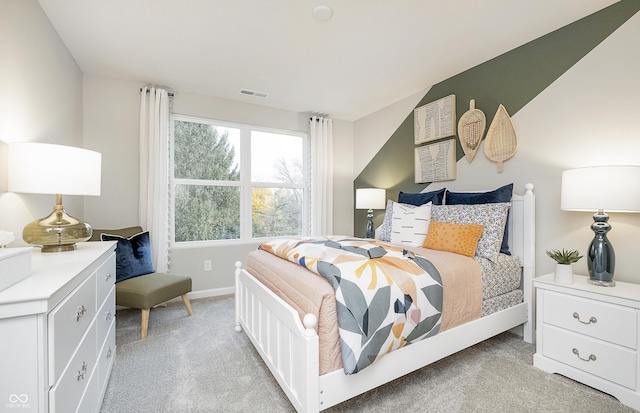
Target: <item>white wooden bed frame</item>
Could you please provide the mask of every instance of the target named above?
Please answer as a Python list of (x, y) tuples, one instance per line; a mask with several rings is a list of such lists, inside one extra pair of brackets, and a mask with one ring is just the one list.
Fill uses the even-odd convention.
[(456, 327), (389, 353), (366, 369), (354, 375), (345, 375), (342, 369), (319, 376), (318, 336), (315, 331), (316, 317), (310, 314), (305, 315), (303, 325), (297, 312), (290, 306), (244, 270), (240, 261), (236, 262), (236, 332), (244, 330), (295, 408), (297, 412), (318, 412), (421, 368), (457, 352), (517, 326), (524, 324), (524, 341), (532, 342), (533, 336), (532, 280), (534, 276), (534, 259), (535, 198), (532, 184), (526, 184), (524, 195), (514, 195), (512, 199), (509, 234), (510, 251), (521, 258), (523, 269), (523, 303)]

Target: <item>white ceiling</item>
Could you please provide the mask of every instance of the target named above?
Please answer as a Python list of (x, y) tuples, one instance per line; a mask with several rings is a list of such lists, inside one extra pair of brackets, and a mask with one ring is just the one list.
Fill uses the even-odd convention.
[[(612, 4), (619, 0), (252, 0), (38, 0), (83, 72), (113, 78), (168, 86), (176, 92), (193, 92), (300, 112), (320, 112), (342, 120), (356, 120), (443, 80)], [(312, 9), (320, 4), (333, 8), (333, 17), (321, 22), (313, 18)], [(241, 88), (268, 93), (267, 99), (240, 95)]]

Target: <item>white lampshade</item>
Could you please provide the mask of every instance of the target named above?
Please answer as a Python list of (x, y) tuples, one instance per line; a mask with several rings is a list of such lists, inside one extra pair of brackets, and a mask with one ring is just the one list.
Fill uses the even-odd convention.
[(101, 153), (81, 148), (42, 143), (16, 142), (8, 144), (8, 190), (12, 192), (46, 194), (77, 195), (100, 195), (101, 187)]
[(62, 195), (100, 195), (101, 185), (101, 154), (96, 152), (80, 148), (50, 144), (18, 142), (8, 144), (8, 191), (15, 192), (45, 194), (55, 194), (56, 202), (50, 215), (27, 224), (23, 230), (23, 238), (25, 242), (42, 247), (41, 252), (59, 252), (75, 250), (77, 242), (87, 241), (92, 235), (91, 225), (66, 213), (62, 204)]
[(356, 209), (385, 209), (386, 205), (386, 189), (370, 188), (361, 188), (356, 190)]
[(640, 212), (640, 166), (596, 166), (566, 170), (562, 174), (561, 209), (573, 211), (597, 211), (602, 210), (608, 212)]

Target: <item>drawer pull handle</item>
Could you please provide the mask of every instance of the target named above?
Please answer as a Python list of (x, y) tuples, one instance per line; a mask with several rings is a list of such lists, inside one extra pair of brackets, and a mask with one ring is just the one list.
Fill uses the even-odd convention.
[(580, 356), (578, 349), (574, 348), (572, 350), (573, 355), (574, 354), (581, 360), (589, 362), (590, 361), (596, 361), (596, 357), (594, 354), (590, 354), (588, 358), (584, 358)]
[(83, 306), (85, 305), (80, 305), (82, 306), (78, 307), (76, 317), (76, 321), (79, 321), (83, 316), (86, 313), (87, 309)]
[(82, 363), (81, 370), (78, 371), (77, 376), (77, 381), (79, 381), (82, 379), (84, 379), (86, 374), (88, 365), (83, 361)]
[(577, 319), (580, 323), (585, 324), (593, 324), (597, 323), (597, 318), (595, 317), (590, 317), (590, 318), (587, 322), (580, 320), (580, 316), (579, 313), (575, 312), (573, 314), (573, 318)]

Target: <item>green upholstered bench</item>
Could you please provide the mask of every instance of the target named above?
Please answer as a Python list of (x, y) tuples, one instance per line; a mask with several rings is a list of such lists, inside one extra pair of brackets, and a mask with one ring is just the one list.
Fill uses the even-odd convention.
[[(164, 302), (180, 296), (190, 317), (193, 313), (187, 293), (192, 292), (192, 279), (187, 276), (157, 272), (127, 279), (116, 283), (116, 304), (122, 306), (141, 310), (141, 339), (146, 339), (147, 335), (150, 309), (155, 306)], [(119, 229), (94, 229), (90, 241), (99, 241), (102, 233), (128, 238), (142, 232), (142, 228), (138, 226)]]

